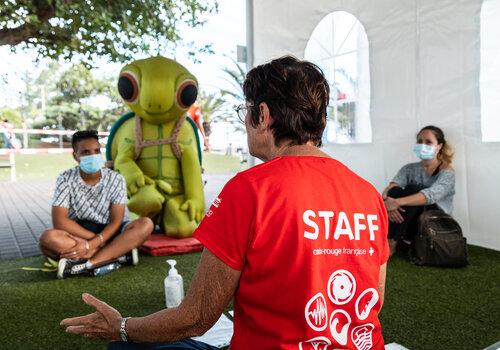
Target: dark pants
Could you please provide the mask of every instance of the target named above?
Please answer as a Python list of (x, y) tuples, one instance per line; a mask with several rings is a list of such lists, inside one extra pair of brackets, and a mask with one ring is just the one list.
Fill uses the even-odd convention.
[[(394, 240), (403, 239), (413, 241), (414, 238), (418, 230), (418, 219), (424, 210), (438, 210), (438, 207), (434, 204), (430, 205), (416, 206), (404, 206), (405, 212), (400, 212), (404, 219), (403, 223), (398, 223), (389, 221), (389, 229), (388, 238)], [(394, 187), (389, 190), (388, 197), (397, 198), (405, 197), (419, 192), (422, 188), (420, 185), (408, 184), (404, 189), (400, 187)]]
[(191, 339), (185, 339), (180, 341), (169, 343), (130, 343), (118, 341), (112, 342), (108, 344), (108, 350), (218, 350), (218, 348), (205, 343), (201, 342)]
[[(90, 231), (96, 234), (96, 235), (102, 232), (107, 225), (108, 224), (102, 224), (87, 220), (75, 219), (76, 223), (77, 223), (85, 229)], [(130, 222), (131, 221), (123, 221), (116, 233), (108, 240), (108, 244), (110, 242), (123, 232), (125, 228)]]

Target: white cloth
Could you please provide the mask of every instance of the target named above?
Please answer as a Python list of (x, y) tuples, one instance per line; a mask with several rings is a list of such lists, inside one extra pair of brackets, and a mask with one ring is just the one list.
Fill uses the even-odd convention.
[(233, 333), (233, 323), (226, 315), (222, 314), (218, 321), (214, 325), (213, 327), (208, 330), (205, 334), (199, 337), (193, 337), (192, 339), (206, 343), (219, 348), (225, 346), (229, 346)]

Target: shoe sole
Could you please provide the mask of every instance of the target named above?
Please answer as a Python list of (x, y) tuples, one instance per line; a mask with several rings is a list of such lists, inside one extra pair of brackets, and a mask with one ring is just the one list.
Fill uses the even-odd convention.
[(61, 260), (60, 258), (58, 265), (57, 278), (59, 279), (63, 279), (64, 277), (64, 271), (67, 263), (67, 259), (63, 258)]
[(138, 264), (139, 258), (138, 253), (138, 249), (136, 248), (135, 247), (132, 251), (132, 265), (135, 266)]

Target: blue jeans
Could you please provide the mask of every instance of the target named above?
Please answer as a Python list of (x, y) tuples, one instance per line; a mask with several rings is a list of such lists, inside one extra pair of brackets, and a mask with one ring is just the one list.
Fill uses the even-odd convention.
[(188, 338), (180, 341), (169, 343), (130, 343), (119, 341), (111, 342), (108, 346), (107, 350), (218, 350), (219, 348), (212, 346), (208, 344), (191, 339)]

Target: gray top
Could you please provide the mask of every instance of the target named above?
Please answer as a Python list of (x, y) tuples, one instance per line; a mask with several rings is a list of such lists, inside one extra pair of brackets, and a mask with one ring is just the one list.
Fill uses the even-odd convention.
[(440, 170), (438, 174), (434, 176), (427, 175), (420, 162), (407, 164), (401, 168), (391, 182), (397, 183), (400, 187), (404, 187), (409, 184), (419, 185), (425, 188), (420, 191), (425, 197), (427, 201), (426, 205), (435, 204), (446, 213), (451, 215), (453, 210), (453, 197), (455, 193), (455, 172), (452, 170)]
[[(108, 224), (110, 217), (110, 208), (112, 204), (126, 204), (127, 200), (127, 195), (125, 181), (122, 175), (116, 172), (106, 168), (101, 168), (101, 178), (99, 182), (92, 186), (86, 184), (80, 176), (79, 168), (78, 166), (62, 172), (57, 179), (55, 189), (53, 196), (52, 205), (69, 209), (68, 218), (73, 219), (88, 220), (102, 224)], [(125, 214), (124, 220), (127, 219)]]

